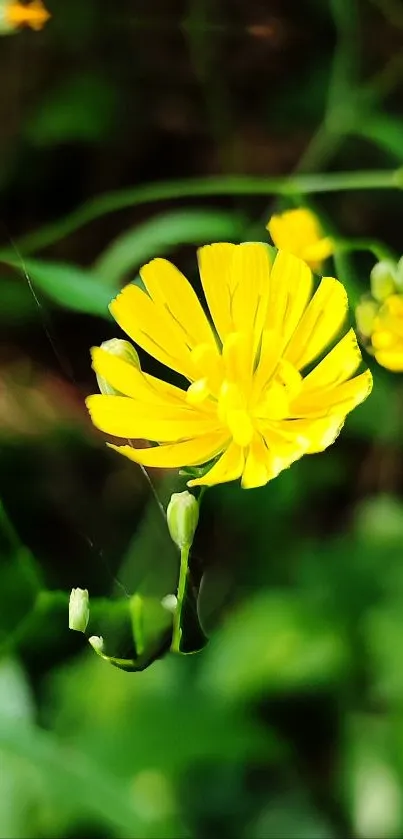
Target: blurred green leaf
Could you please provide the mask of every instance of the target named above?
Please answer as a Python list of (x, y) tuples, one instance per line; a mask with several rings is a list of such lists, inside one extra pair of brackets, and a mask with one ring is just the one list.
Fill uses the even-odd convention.
[(41, 583), (39, 569), (32, 554), (20, 541), (2, 504), (0, 502), (0, 572), (1, 576), (0, 595), (0, 643), (7, 641), (8, 636), (14, 633), (30, 614), (36, 603)]
[(155, 216), (121, 235), (111, 243), (98, 259), (95, 266), (96, 274), (110, 284), (115, 285), (152, 257), (166, 255), (183, 243), (197, 245), (215, 241), (239, 241), (245, 228), (245, 220), (233, 213), (216, 210), (186, 208), (188, 209), (174, 210)]
[(131, 837), (135, 835), (143, 835), (144, 826), (129, 791), (127, 783), (119, 781), (106, 771), (106, 767), (100, 767), (82, 752), (65, 746), (50, 733), (33, 726), (12, 724), (9, 719), (0, 716), (0, 748), (4, 754), (20, 758), (41, 770), (51, 793), (61, 799), (66, 799), (70, 806), (74, 804), (79, 810), (80, 816), (92, 814), (121, 831), (120, 835)]
[(403, 160), (403, 120), (396, 116), (383, 113), (375, 114), (360, 121), (356, 126), (356, 133), (373, 143), (393, 157), (400, 161)]
[(339, 680), (345, 675), (349, 657), (346, 641), (341, 630), (312, 604), (290, 592), (273, 591), (261, 593), (248, 601), (232, 614), (220, 633), (212, 638), (205, 654), (205, 666), (202, 684), (210, 691), (217, 691), (225, 697), (240, 698), (259, 696), (264, 693), (289, 692), (306, 688), (319, 688)]
[(36, 315), (36, 309), (35, 302), (24, 277), (15, 280), (11, 280), (4, 277), (0, 279), (0, 322), (5, 324), (22, 322), (30, 319)]
[(106, 664), (94, 655), (88, 655), (73, 667), (67, 666), (57, 674), (52, 686), (52, 719), (57, 732), (87, 749), (100, 765), (107, 764), (115, 773), (131, 775), (152, 767), (175, 778), (190, 766), (216, 759), (240, 761), (248, 757), (271, 761), (279, 758), (284, 750), (271, 729), (262, 729), (257, 722), (239, 709), (225, 703), (213, 692), (206, 701), (206, 695), (189, 676), (189, 664), (195, 657), (169, 655), (140, 674), (129, 675)]
[(40, 147), (75, 141), (101, 143), (110, 130), (113, 123), (116, 107), (116, 96), (115, 89), (109, 83), (107, 79), (94, 75), (80, 73), (80, 76), (70, 76), (57, 88), (51, 90), (40, 105), (28, 124), (26, 131), (29, 141)]
[(28, 259), (24, 266), (34, 289), (38, 288), (43, 293), (60, 306), (83, 313), (109, 318), (108, 306), (117, 289), (107, 289), (92, 273), (72, 264), (45, 261), (33, 259)]
[(401, 779), (397, 771), (395, 733), (392, 722), (381, 718), (361, 715), (349, 719), (346, 731), (345, 754), (341, 769), (342, 773), (340, 782), (344, 792), (353, 827), (354, 835), (368, 839), (377, 839), (381, 836), (387, 839), (396, 839), (401, 836), (403, 824), (403, 801)]
[(20, 722), (27, 721), (32, 722), (35, 714), (35, 705), (32, 693), (24, 671), (17, 659), (9, 658), (4, 658), (0, 660), (0, 718), (10, 718), (11, 721)]

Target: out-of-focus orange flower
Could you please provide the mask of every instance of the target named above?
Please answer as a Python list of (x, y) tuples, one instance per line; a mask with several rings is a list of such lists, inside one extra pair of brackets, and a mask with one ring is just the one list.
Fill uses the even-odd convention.
[(36, 31), (41, 30), (51, 16), (43, 4), (41, 0), (33, 0), (28, 4), (24, 4), (20, 2), (10, 2), (10, 0), (0, 2), (0, 30), (3, 34), (12, 32), (22, 27), (26, 26)]

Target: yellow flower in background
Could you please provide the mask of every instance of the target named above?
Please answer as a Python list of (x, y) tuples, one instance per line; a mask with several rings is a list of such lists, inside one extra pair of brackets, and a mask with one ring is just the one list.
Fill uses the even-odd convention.
[(30, 27), (32, 29), (38, 31), (42, 29), (51, 16), (44, 6), (41, 0), (32, 0), (31, 3), (25, 4), (18, 2), (10, 2), (10, 0), (0, 0), (0, 33), (10, 33), (24, 26)]
[(213, 325), (208, 320), (190, 283), (167, 259), (154, 259), (140, 270), (146, 291), (130, 283), (110, 305), (111, 314), (130, 338), (160, 362), (181, 374), (189, 383), (185, 390), (162, 381), (99, 347), (92, 350), (93, 369), (121, 395), (91, 395), (86, 402), (94, 424), (102, 431), (120, 438), (145, 439), (159, 444), (147, 449), (129, 445), (113, 446), (118, 452), (145, 466), (177, 468), (203, 465), (216, 458), (204, 476), (188, 481), (188, 485), (212, 485), (241, 478), (244, 489), (264, 485), (304, 454), (322, 451), (335, 440), (349, 411), (365, 399), (371, 390), (372, 378), (368, 370), (354, 377), (362, 358), (352, 329), (347, 333), (314, 368), (307, 371), (339, 333), (345, 321), (348, 303), (343, 285), (333, 278), (324, 278), (314, 294), (312, 273), (304, 261), (280, 250), (273, 260), (271, 247), (258, 243), (231, 244), (223, 243), (202, 247), (198, 252), (200, 277)]
[(371, 271), (371, 295), (365, 295), (356, 308), (356, 317), (357, 327), (362, 336), (368, 343), (368, 349), (380, 365), (394, 372), (403, 372), (403, 295), (401, 291), (403, 283), (403, 261), (394, 264), (391, 260), (383, 260), (376, 264)]
[(381, 306), (373, 321), (371, 339), (373, 354), (380, 365), (390, 370), (397, 372), (403, 372), (403, 295), (393, 294), (388, 297)]
[(303, 260), (315, 271), (319, 270), (323, 261), (334, 252), (334, 243), (330, 237), (324, 236), (317, 218), (308, 208), (299, 208), (286, 211), (280, 214), (272, 216), (267, 225), (268, 230), (275, 246), (279, 249), (293, 254)]

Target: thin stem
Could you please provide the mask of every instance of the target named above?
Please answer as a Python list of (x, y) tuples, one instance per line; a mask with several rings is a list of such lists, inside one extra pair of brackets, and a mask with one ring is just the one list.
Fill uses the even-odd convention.
[(367, 251), (371, 252), (377, 260), (388, 260), (397, 261), (397, 257), (395, 253), (383, 243), (378, 241), (367, 238), (347, 239), (343, 239), (335, 238), (335, 244), (337, 249), (344, 252)]
[[(357, 190), (386, 189), (403, 188), (403, 169), (393, 170), (354, 171), (311, 174), (298, 174), (288, 177), (270, 177), (229, 175), (151, 183), (121, 191), (116, 191), (91, 199), (67, 216), (19, 239), (15, 244), (25, 255), (45, 248), (69, 235), (78, 229), (108, 214), (133, 206), (166, 200), (218, 195), (292, 195), (296, 193), (307, 194)], [(9, 250), (5, 249), (0, 252), (0, 259), (10, 259)]]
[(176, 653), (180, 652), (180, 644), (182, 632), (181, 627), (181, 620), (183, 604), (185, 595), (188, 572), (188, 566), (190, 549), (190, 545), (186, 545), (181, 548), (180, 557), (180, 566), (179, 579), (177, 593), (177, 603), (173, 620), (173, 634), (171, 647), (171, 651)]

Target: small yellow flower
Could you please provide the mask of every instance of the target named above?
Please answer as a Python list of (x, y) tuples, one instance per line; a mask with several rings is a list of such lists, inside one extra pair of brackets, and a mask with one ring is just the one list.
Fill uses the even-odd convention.
[(216, 459), (206, 473), (189, 481), (188, 485), (212, 485), (241, 478), (244, 489), (264, 485), (304, 454), (322, 451), (336, 439), (348, 412), (365, 399), (372, 387), (372, 377), (368, 370), (354, 377), (362, 358), (352, 329), (312, 369), (312, 365), (338, 334), (344, 323), (348, 304), (344, 286), (334, 278), (324, 277), (314, 295), (312, 274), (305, 262), (286, 252), (278, 252), (273, 262), (273, 249), (261, 243), (230, 244), (222, 243), (202, 247), (198, 253), (201, 281), (213, 324), (208, 320), (190, 283), (167, 259), (155, 259), (141, 269), (140, 274), (146, 290), (129, 283), (111, 304), (111, 313), (129, 337), (160, 362), (189, 380), (186, 390), (159, 380), (99, 347), (92, 350), (93, 369), (124, 396), (99, 394), (88, 397), (87, 404), (94, 424), (103, 432), (122, 438), (154, 440), (158, 445), (146, 449), (129, 445), (113, 446), (118, 452), (145, 466), (177, 468), (204, 465)]
[(383, 303), (379, 308), (377, 315), (374, 319), (372, 327), (371, 342), (374, 355), (379, 364), (384, 367), (395, 372), (403, 372), (403, 295), (399, 294), (391, 294)]
[(0, 31), (13, 31), (23, 26), (27, 26), (34, 30), (39, 31), (51, 17), (49, 13), (44, 6), (41, 0), (32, 0), (30, 4), (25, 4), (18, 2), (10, 2), (10, 0), (1, 0), (0, 5)]
[(371, 294), (364, 295), (362, 299), (356, 308), (356, 321), (358, 330), (362, 337), (368, 350), (376, 359), (380, 365), (394, 372), (403, 372), (403, 295), (402, 291), (403, 277), (403, 259), (396, 263), (390, 260), (383, 260), (375, 264), (370, 275)]
[(317, 218), (308, 208), (291, 209), (278, 215), (272, 216), (268, 223), (267, 228), (276, 247), (292, 254), (302, 259), (315, 271), (319, 270), (322, 262), (334, 252), (334, 244), (331, 238), (324, 236)]

